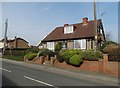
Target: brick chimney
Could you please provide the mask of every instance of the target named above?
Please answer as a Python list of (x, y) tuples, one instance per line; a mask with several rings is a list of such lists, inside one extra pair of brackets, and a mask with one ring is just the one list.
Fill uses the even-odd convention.
[(83, 25), (87, 25), (88, 23), (88, 18), (86, 17), (81, 20), (83, 20), (82, 24), (83, 22)]
[(14, 48), (17, 48), (17, 37), (15, 36)]

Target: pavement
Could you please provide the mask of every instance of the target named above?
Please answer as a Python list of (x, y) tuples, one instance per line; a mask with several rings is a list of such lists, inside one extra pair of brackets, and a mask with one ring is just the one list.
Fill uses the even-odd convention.
[[(85, 86), (86, 85), (86, 86), (93, 86), (93, 85), (97, 85), (97, 86), (118, 86), (118, 78), (113, 76), (109, 76), (110, 75), (102, 74), (102, 73), (96, 73), (96, 72), (88, 72), (88, 71), (82, 71), (82, 70), (80, 70), (78, 71), (78, 70), (74, 70), (74, 69), (64, 69), (64, 68), (53, 67), (54, 66), (38, 65), (38, 64), (31, 64), (31, 63), (26, 63), (26, 62), (19, 62), (19, 61), (8, 60), (8, 59), (0, 59), (0, 60), (2, 60), (2, 62), (4, 62), (2, 66), (4, 67), (4, 66), (9, 65), (9, 67), (5, 67), (5, 68), (8, 68), (10, 69), (13, 68), (16, 69), (15, 72), (17, 69), (15, 67), (19, 68), (17, 66), (19, 65), (19, 66), (22, 66), (22, 67), (26, 68), (26, 69), (23, 69), (23, 68), (19, 67), (20, 69), (23, 69), (25, 73), (26, 69), (30, 68), (29, 69), (37, 70), (38, 71), (39, 70), (41, 72), (40, 74), (44, 76), (43, 74), (46, 74), (47, 77), (47, 72), (48, 74), (52, 74), (50, 76), (53, 76), (53, 77), (55, 80), (53, 81), (53, 83), (50, 84), (58, 85), (58, 86), (63, 85), (63, 86), (66, 84), (64, 83), (65, 81), (70, 81), (70, 82), (68, 82), (69, 85), (70, 87), (71, 85), (77, 85), (80, 86), (80, 85)], [(54, 84), (55, 81), (57, 81), (57, 79), (61, 79), (61, 82), (58, 82), (57, 84)], [(49, 76), (45, 81), (50, 80)], [(31, 79), (28, 77), (25, 76), (26, 78)], [(42, 71), (45, 71), (46, 73), (43, 72)], [(27, 72), (25, 74), (28, 74)], [(49, 81), (47, 82), (50, 83)], [(11, 68), (9, 68), (10, 66)], [(41, 74), (42, 72), (43, 74)], [(32, 75), (34, 75), (33, 73)], [(60, 78), (58, 76), (60, 76)], [(9, 77), (7, 77), (8, 79)], [(71, 83), (70, 85), (69, 83)], [(20, 79), (23, 80), (23, 79)], [(5, 77), (3, 76), (3, 77)], [(56, 78), (58, 78), (56, 79)], [(70, 79), (68, 80), (68, 79)], [(37, 81), (39, 81), (37, 80)], [(62, 82), (62, 81), (64, 81)], [(13, 65), (13, 66), (12, 66)], [(13, 70), (13, 69), (12, 69)], [(4, 73), (3, 74), (4, 74)], [(6, 74), (6, 73), (5, 73)], [(18, 73), (17, 73), (18, 74)], [(22, 73), (23, 74), (23, 73)], [(36, 74), (36, 73), (35, 73)], [(58, 74), (58, 75), (57, 75)], [(41, 78), (40, 78), (41, 79)], [(67, 82), (66, 82), (67, 83)], [(81, 82), (81, 83), (80, 82)], [(32, 84), (32, 83), (31, 83)], [(20, 84), (19, 84), (20, 85)], [(34, 84), (33, 84), (34, 85)], [(36, 85), (36, 84), (35, 85)]]

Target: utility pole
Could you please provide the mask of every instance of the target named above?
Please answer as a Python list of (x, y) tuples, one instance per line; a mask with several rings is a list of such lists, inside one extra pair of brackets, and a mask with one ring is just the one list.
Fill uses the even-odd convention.
[(8, 20), (7, 18), (5, 24), (5, 28), (4, 41), (4, 45), (3, 49), (3, 53), (4, 55), (5, 51), (7, 40), (7, 32), (8, 24)]
[(98, 45), (97, 42), (97, 21), (96, 8), (96, 0), (94, 0), (94, 29), (95, 41), (95, 52), (96, 52), (98, 47), (96, 46)]

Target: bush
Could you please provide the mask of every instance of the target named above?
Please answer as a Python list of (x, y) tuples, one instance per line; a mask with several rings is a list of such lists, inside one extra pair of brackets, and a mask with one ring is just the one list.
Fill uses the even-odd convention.
[(82, 51), (80, 50), (61, 50), (59, 54), (59, 58), (58, 59), (62, 61), (64, 61), (68, 64), (69, 64), (69, 60), (73, 55), (77, 55), (81, 54)]
[(51, 51), (51, 50), (44, 48), (43, 48), (39, 50), (39, 56), (45, 56), (49, 55), (50, 56), (54, 56), (54, 52)]
[(79, 55), (73, 55), (71, 58), (70, 56), (69, 63), (76, 66), (80, 66), (80, 65), (83, 61), (83, 59), (82, 61), (83, 57)]
[(101, 50), (103, 52), (104, 52), (104, 48), (109, 45), (112, 44), (118, 45), (117, 44), (117, 43), (113, 41), (108, 41), (102, 45)]
[(39, 48), (34, 48), (36, 47), (27, 49), (26, 53), (37, 53), (39, 50)]
[(55, 46), (55, 53), (57, 56), (62, 48), (62, 42), (58, 42)]
[(94, 61), (98, 61), (98, 60), (103, 58), (103, 53), (100, 51), (96, 51), (95, 53), (95, 51), (91, 49), (92, 50), (85, 50), (82, 55), (83, 55), (84, 59), (85, 60)]
[(120, 50), (119, 49), (120, 45), (112, 44), (107, 45), (104, 49), (104, 52), (108, 53), (109, 57), (109, 60), (114, 61), (120, 61), (119, 54), (120, 56)]
[(74, 56), (74, 55), (78, 55), (81, 59), (83, 56), (84, 59), (82, 60), (96, 61), (97, 61), (103, 58), (103, 53), (100, 51), (95, 52), (95, 51), (91, 49), (92, 50), (83, 50), (85, 51), (79, 50), (61, 50), (58, 56), (58, 61), (62, 62), (65, 61), (68, 65), (70, 62), (70, 58)]
[(25, 59), (26, 58), (31, 61), (32, 59), (33, 61), (33, 58), (37, 56), (37, 53), (27, 53), (29, 54), (25, 55)]
[(58, 54), (57, 59), (60, 63), (63, 63), (64, 61), (63, 57), (59, 55)]

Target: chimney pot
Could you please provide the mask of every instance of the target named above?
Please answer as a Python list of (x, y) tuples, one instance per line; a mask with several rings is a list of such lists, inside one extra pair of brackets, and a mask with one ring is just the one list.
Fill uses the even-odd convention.
[(83, 19), (83, 25), (88, 23), (88, 18), (86, 17), (84, 18)]

